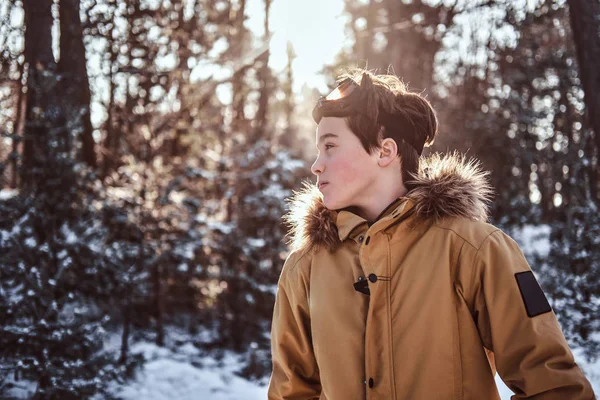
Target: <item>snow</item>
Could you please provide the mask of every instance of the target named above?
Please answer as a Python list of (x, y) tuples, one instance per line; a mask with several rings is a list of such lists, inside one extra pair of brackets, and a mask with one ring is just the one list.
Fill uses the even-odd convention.
[(205, 222), (209, 231), (219, 231), (226, 235), (231, 234), (234, 228), (234, 222), (225, 222), (210, 220), (206, 220), (204, 216), (199, 215), (196, 217), (196, 221), (201, 223)]
[[(137, 373), (133, 379), (122, 384), (114, 382), (109, 389), (112, 394), (121, 400), (169, 400), (173, 399), (184, 400), (204, 399), (209, 400), (263, 400), (267, 398), (267, 377), (261, 382), (252, 382), (235, 375), (243, 366), (241, 357), (232, 352), (225, 351), (222, 357), (207, 355), (190, 343), (178, 346), (162, 347), (150, 342), (140, 341), (133, 345), (130, 351), (134, 354), (142, 353), (146, 362)], [(587, 363), (577, 349), (574, 353), (577, 362), (583, 369), (593, 386), (596, 393), (600, 393), (600, 359), (594, 363)], [(16, 399), (29, 399), (35, 389), (35, 383), (26, 381), (18, 381), (8, 393)], [(118, 351), (120, 344), (120, 334), (110, 334), (105, 344), (105, 351)], [(502, 400), (509, 400), (513, 394), (496, 375), (496, 381)], [(200, 342), (212, 340), (215, 333), (208, 330), (202, 330), (196, 338)], [(176, 332), (169, 330), (171, 336), (177, 336)]]
[[(211, 356), (200, 356), (200, 351), (190, 344), (182, 346), (176, 350), (171, 350), (157, 346), (151, 343), (142, 342), (133, 346), (132, 353), (142, 353), (147, 361), (133, 381), (121, 386), (116, 386), (111, 390), (113, 394), (124, 400), (137, 400), (142, 398), (146, 400), (168, 400), (172, 399), (185, 400), (208, 399), (213, 400), (266, 399), (266, 386), (254, 383), (235, 375), (235, 371), (240, 370), (242, 365), (239, 359), (235, 354), (226, 352), (223, 358), (219, 360)], [(192, 364), (193, 359), (198, 360)]]
[[(211, 356), (202, 356), (199, 350), (189, 343), (174, 350), (157, 346), (152, 343), (142, 342), (135, 345), (132, 349), (132, 353), (142, 353), (147, 361), (133, 381), (121, 386), (114, 386), (111, 391), (124, 400), (136, 400), (141, 398), (149, 400), (168, 400), (172, 399), (187, 400), (199, 399), (222, 400), (264, 400), (267, 396), (267, 389), (266, 382), (258, 383), (251, 382), (236, 375), (234, 372), (243, 368), (238, 356), (233, 353), (226, 352), (223, 358), (219, 360)], [(587, 377), (591, 380), (596, 392), (600, 391), (600, 360), (593, 364), (589, 364), (584, 361), (579, 352), (575, 352), (578, 363), (583, 367)], [(509, 400), (513, 394), (496, 374), (496, 382), (502, 400)]]
[(549, 254), (551, 246), (550, 239), (551, 227), (548, 225), (526, 225), (521, 229), (511, 232), (510, 231), (512, 237), (519, 245), (527, 257), (539, 256), (543, 257)]
[(20, 399), (29, 399), (33, 398), (37, 388), (37, 383), (32, 381), (24, 380), (14, 381), (14, 374), (8, 374), (6, 379), (3, 383), (9, 388), (5, 393), (9, 398)]
[(78, 241), (78, 237), (76, 233), (74, 232), (65, 224), (66, 225), (62, 225), (61, 229), (63, 234), (65, 238), (65, 243), (69, 244), (73, 244), (77, 242)]
[(576, 363), (581, 367), (585, 374), (588, 379), (591, 383), (596, 396), (600, 395), (600, 357), (594, 362), (589, 362), (584, 358), (582, 349), (573, 349), (573, 353), (575, 358)]
[(273, 183), (268, 186), (263, 190), (262, 195), (265, 197), (276, 198), (282, 201), (290, 196), (291, 191), (287, 189), (284, 189), (282, 185), (278, 183)]
[(266, 245), (266, 241), (264, 239), (260, 238), (247, 238), (247, 242), (250, 246), (257, 247), (263, 247)]
[(29, 237), (25, 239), (24, 244), (29, 247), (32, 248), (36, 246), (37, 244), (36, 239), (32, 237)]
[(296, 159), (290, 154), (284, 151), (279, 151), (281, 152), (277, 152), (276, 157), (277, 161), (273, 160), (267, 163), (268, 168), (280, 169), (284, 171), (294, 172), (305, 167), (305, 163), (303, 161)]
[(199, 243), (186, 243), (182, 245), (179, 245), (175, 250), (176, 254), (180, 255), (180, 256), (189, 260), (190, 260), (194, 259), (195, 255), (195, 250)]
[(4, 245), (4, 242), (8, 241), (10, 237), (10, 236), (9, 232), (4, 230), (0, 230), (0, 245)]
[(188, 264), (184, 263), (182, 263), (178, 265), (177, 270), (183, 272), (187, 272), (188, 270)]
[(257, 284), (256, 287), (261, 291), (265, 293), (271, 293), (274, 295), (276, 295), (277, 289), (277, 284), (266, 285), (264, 284)]
[(14, 189), (0, 189), (0, 201), (5, 200), (7, 200), (14, 197), (18, 195), (18, 190)]
[[(151, 343), (143, 342), (135, 345), (131, 351), (143, 353), (147, 361), (134, 380), (122, 386), (113, 387), (113, 393), (124, 400), (136, 400), (141, 398), (149, 400), (168, 400), (172, 399), (187, 400), (203, 399), (218, 400), (235, 400), (239, 399), (254, 400), (264, 400), (267, 396), (267, 387), (265, 382), (261, 383), (251, 382), (236, 375), (235, 371), (241, 369), (242, 365), (235, 354), (226, 352), (222, 360), (209, 356), (200, 357), (200, 351), (190, 344), (182, 346), (175, 351), (159, 347)], [(583, 367), (587, 377), (591, 380), (595, 391), (599, 394), (600, 386), (600, 360), (593, 364), (587, 364), (576, 351), (577, 362)], [(509, 400), (513, 394), (496, 374), (496, 381), (502, 400)], [(194, 357), (198, 357), (199, 362), (189, 363)]]

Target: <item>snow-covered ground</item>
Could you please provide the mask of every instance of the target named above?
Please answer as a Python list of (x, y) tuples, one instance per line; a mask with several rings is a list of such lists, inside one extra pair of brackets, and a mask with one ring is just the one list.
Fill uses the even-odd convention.
[(266, 387), (249, 381), (234, 374), (241, 366), (238, 356), (227, 352), (221, 360), (211, 357), (203, 357), (199, 359), (200, 351), (190, 343), (182, 346), (175, 351), (159, 347), (151, 343), (142, 342), (133, 346), (132, 353), (143, 353), (147, 361), (134, 380), (122, 386), (114, 386), (112, 392), (124, 400), (183, 400), (212, 399), (217, 400), (266, 399)]
[[(192, 365), (189, 360), (199, 356), (199, 351), (193, 345), (185, 345), (174, 351), (159, 347), (150, 343), (139, 343), (133, 347), (132, 352), (142, 352), (148, 361), (143, 368), (137, 375), (136, 379), (123, 386), (115, 386), (112, 392), (125, 400), (136, 400), (140, 399), (151, 400), (194, 400), (198, 399), (215, 400), (266, 400), (267, 389), (265, 382), (261, 384), (253, 383), (235, 375), (235, 371), (240, 369), (241, 365), (238, 358), (231, 353), (226, 353), (221, 361), (211, 357), (202, 358), (201, 364)], [(600, 393), (600, 360), (593, 365), (589, 365), (578, 358), (578, 360), (594, 386), (595, 393)], [(502, 400), (509, 400), (512, 393), (497, 376), (496, 379)]]
[[(142, 353), (147, 361), (134, 379), (122, 385), (113, 385), (110, 392), (124, 400), (232, 400), (267, 400), (266, 380), (261, 383), (251, 382), (238, 376), (235, 372), (240, 370), (242, 365), (238, 356), (227, 351), (221, 359), (210, 356), (202, 356), (201, 352), (190, 343), (174, 349), (163, 348), (148, 342), (139, 342), (132, 347), (132, 353)], [(592, 383), (595, 392), (600, 394), (600, 360), (593, 364), (586, 363), (581, 357), (580, 352), (575, 351), (576, 359)], [(35, 385), (20, 381), (10, 393), (13, 398), (30, 399), (35, 389)], [(496, 375), (496, 380), (502, 400), (509, 400), (512, 393)]]

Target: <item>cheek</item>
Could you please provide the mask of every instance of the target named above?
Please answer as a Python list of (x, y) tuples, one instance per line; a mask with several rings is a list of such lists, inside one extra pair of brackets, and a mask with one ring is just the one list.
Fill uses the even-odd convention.
[(356, 148), (336, 158), (331, 165), (332, 172), (334, 172), (332, 179), (337, 183), (344, 185), (346, 184), (350, 186), (358, 182), (368, 174), (368, 170), (370, 163), (370, 158), (362, 148)]
[(335, 164), (335, 173), (336, 183), (338, 182), (341, 184), (350, 184), (357, 179), (360, 175), (360, 171), (359, 162), (350, 158), (339, 159)]
[(326, 167), (330, 174), (326, 174), (333, 184), (330, 190), (325, 189), (324, 196), (324, 201), (327, 208), (332, 209), (339, 209), (353, 205), (357, 198), (369, 183), (372, 179), (370, 172), (371, 160), (361, 147), (361, 148), (354, 151), (339, 155), (330, 161)]

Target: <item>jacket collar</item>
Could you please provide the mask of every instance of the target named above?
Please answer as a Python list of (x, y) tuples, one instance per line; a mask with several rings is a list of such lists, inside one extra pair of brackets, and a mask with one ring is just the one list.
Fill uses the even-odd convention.
[(346, 210), (342, 210), (337, 213), (335, 220), (338, 232), (338, 236), (340, 241), (344, 241), (357, 226), (369, 223), (365, 219), (349, 211)]
[[(405, 214), (411, 209), (417, 220), (431, 220), (435, 222), (447, 217), (456, 217), (479, 221), (486, 221), (488, 217), (488, 207), (492, 193), (487, 177), (489, 173), (481, 170), (479, 163), (473, 159), (468, 160), (457, 152), (443, 156), (435, 154), (421, 160), (419, 171), (414, 180), (410, 183), (411, 189), (404, 198), (399, 199), (383, 212), (379, 219), (399, 213)], [(313, 183), (304, 183), (304, 187), (289, 199), (290, 208), (284, 219), (290, 229), (288, 234), (294, 249), (308, 249), (324, 247), (331, 251), (335, 250), (351, 233), (358, 226), (368, 221), (348, 210), (330, 211), (324, 206), (322, 195)]]
[(343, 241), (350, 236), (354, 229), (363, 224), (368, 225), (369, 227), (390, 215), (394, 215), (402, 213), (410, 209), (411, 203), (409, 199), (405, 197), (396, 199), (386, 207), (374, 221), (370, 222), (361, 217), (349, 210), (341, 210), (336, 213), (336, 224), (340, 241)]

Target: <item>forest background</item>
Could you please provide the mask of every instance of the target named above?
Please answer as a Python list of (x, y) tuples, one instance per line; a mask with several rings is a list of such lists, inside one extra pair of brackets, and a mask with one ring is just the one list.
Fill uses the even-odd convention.
[[(596, 363), (600, 349), (600, 201), (598, 156), (600, 143), (600, 4), (595, 0), (344, 0), (335, 22), (344, 28), (343, 39), (332, 60), (321, 60), (319, 81), (306, 78), (306, 70), (297, 69), (295, 47), (315, 45), (335, 33), (317, 5), (297, 17), (304, 31), (276, 54), (273, 38), (286, 39), (285, 29), (272, 32), (274, 0), (0, 0), (0, 373), (0, 398), (17, 398), (18, 389), (26, 386), (32, 399), (118, 398), (113, 384), (130, 382), (149, 360), (134, 350), (137, 343), (152, 343), (159, 348), (192, 348), (197, 360), (234, 354), (238, 361), (237, 376), (264, 385), (271, 369), (269, 332), (277, 279), (288, 250), (281, 218), (286, 211), (285, 200), (311, 176), (309, 167), (315, 156), (311, 110), (319, 96), (334, 86), (341, 67), (358, 66), (399, 75), (412, 89), (423, 93), (433, 104), (440, 121), (441, 133), (430, 151), (459, 151), (480, 159), (496, 191), (491, 221), (520, 241), (570, 343), (587, 362)], [(531, 238), (544, 246), (527, 246)]]

